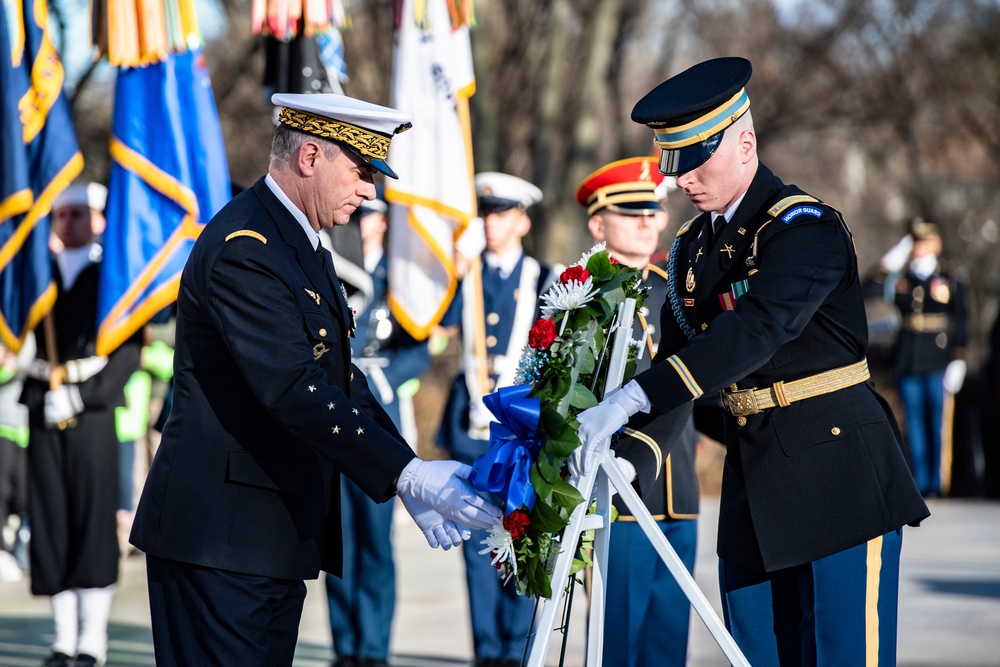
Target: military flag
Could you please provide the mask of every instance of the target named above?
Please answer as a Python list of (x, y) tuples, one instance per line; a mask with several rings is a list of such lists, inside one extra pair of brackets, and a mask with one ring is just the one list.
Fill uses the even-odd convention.
[(443, 315), (456, 289), (454, 243), (476, 215), (475, 191), (468, 101), (475, 89), (470, 40), (471, 3), (459, 3), (454, 0), (429, 0), (419, 3), (423, 12), (417, 12), (415, 0), (403, 0), (398, 12), (391, 106), (413, 115), (413, 127), (403, 139), (392, 143), (388, 160), (400, 177), (386, 182), (386, 198), (390, 202), (389, 267), (389, 302), (394, 315), (407, 332), (418, 340), (426, 339)]
[(48, 12), (45, 0), (16, 0), (6, 3), (0, 13), (0, 180), (0, 339), (6, 347), (18, 351), (27, 335), (49, 311), (56, 297), (48, 246), (51, 201), (82, 171), (83, 161), (79, 152), (68, 104), (63, 91), (64, 72), (57, 52), (47, 33)]
[[(164, 4), (164, 19), (158, 23), (164, 35), (153, 34), (148, 23), (138, 43), (106, 28), (95, 27), (95, 34), (104, 36), (98, 45), (106, 50), (110, 62), (118, 64), (110, 153), (112, 162), (103, 241), (104, 253), (98, 303), (97, 354), (108, 354), (143, 326), (149, 319), (176, 299), (181, 271), (204, 224), (230, 199), (230, 181), (220, 123), (202, 51), (191, 0)], [(96, 16), (109, 16), (108, 7), (102, 8)], [(114, 11), (115, 0), (106, 0)]]

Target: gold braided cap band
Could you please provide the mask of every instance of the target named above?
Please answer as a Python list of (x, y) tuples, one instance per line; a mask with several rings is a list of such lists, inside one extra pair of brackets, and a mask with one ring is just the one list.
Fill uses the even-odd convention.
[(867, 381), (870, 377), (867, 360), (863, 359), (857, 363), (790, 382), (778, 382), (765, 389), (737, 389), (735, 385), (722, 391), (725, 406), (734, 416), (741, 417), (752, 415), (773, 407), (785, 407), (795, 402), (829, 393)]
[(345, 143), (355, 149), (363, 156), (381, 160), (386, 160), (391, 138), (387, 136), (347, 123), (304, 111), (282, 106), (278, 116), (279, 122), (292, 128), (315, 136)]

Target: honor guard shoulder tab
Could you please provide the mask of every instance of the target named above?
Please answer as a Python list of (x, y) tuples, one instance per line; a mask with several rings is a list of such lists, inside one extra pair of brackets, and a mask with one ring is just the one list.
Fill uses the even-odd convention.
[(262, 235), (256, 231), (248, 230), (239, 230), (227, 235), (224, 242), (228, 242), (234, 238), (245, 236), (256, 239), (266, 245), (267, 239)]

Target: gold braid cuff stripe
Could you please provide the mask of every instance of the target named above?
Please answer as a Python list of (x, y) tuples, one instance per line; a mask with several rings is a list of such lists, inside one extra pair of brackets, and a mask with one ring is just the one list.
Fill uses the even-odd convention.
[(350, 124), (334, 120), (310, 113), (286, 107), (282, 107), (278, 117), (279, 122), (293, 128), (315, 136), (342, 142), (356, 149), (364, 156), (382, 160), (386, 159), (391, 138)]

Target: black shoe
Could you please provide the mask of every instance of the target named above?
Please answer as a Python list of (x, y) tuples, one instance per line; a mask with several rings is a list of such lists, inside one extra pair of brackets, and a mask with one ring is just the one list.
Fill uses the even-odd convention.
[(45, 661), (41, 663), (41, 667), (69, 667), (72, 659), (71, 656), (61, 652), (55, 651)]
[(364, 657), (358, 657), (356, 663), (357, 667), (389, 667), (387, 660)]
[(358, 658), (354, 656), (338, 655), (332, 663), (332, 667), (358, 667)]
[(86, 654), (78, 654), (68, 663), (68, 667), (97, 667), (98, 662), (96, 657)]

